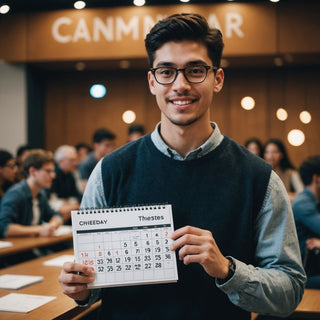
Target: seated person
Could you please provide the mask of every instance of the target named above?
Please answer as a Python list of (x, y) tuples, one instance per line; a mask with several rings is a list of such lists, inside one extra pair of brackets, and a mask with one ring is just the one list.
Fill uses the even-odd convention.
[(51, 236), (54, 232), (63, 222), (61, 215), (50, 207), (44, 190), (42, 188), (50, 188), (53, 180), (55, 176), (53, 155), (49, 152), (40, 149), (32, 150), (23, 163), (24, 172), (26, 179), (12, 186), (5, 194), (2, 200), (0, 208), (0, 237), (29, 236)]
[(5, 193), (9, 188), (13, 183), (14, 185), (17, 170), (17, 166), (14, 158), (12, 154), (9, 152), (5, 150), (0, 150), (0, 202)]
[(265, 161), (272, 165), (273, 170), (277, 173), (284, 184), (289, 196), (291, 202), (298, 193), (302, 191), (304, 187), (298, 172), (294, 167), (290, 160), (286, 149), (284, 143), (280, 140), (275, 138), (271, 138), (265, 143), (264, 150), (264, 157)]
[(92, 150), (92, 148), (87, 144), (83, 142), (79, 142), (81, 143), (77, 143), (75, 146), (77, 152), (78, 158), (79, 163), (81, 163), (88, 155)]
[(46, 190), (48, 195), (49, 201), (50, 206), (55, 210), (59, 212), (63, 218), (64, 223), (70, 224), (71, 211), (79, 209), (81, 200), (82, 194), (77, 188), (74, 173), (77, 169), (78, 160), (76, 151), (75, 147), (68, 145), (61, 145), (55, 152), (54, 156), (56, 164), (55, 172), (56, 176), (53, 180), (51, 188)]
[(23, 170), (23, 166), (22, 164), (25, 158), (29, 155), (30, 151), (32, 148), (28, 145), (22, 145), (18, 147), (16, 153), (16, 161), (17, 167), (16, 178), (16, 182), (18, 182), (24, 179)]
[(115, 140), (116, 136), (110, 131), (106, 129), (102, 128), (95, 131), (93, 137), (93, 151), (89, 153), (86, 159), (81, 162), (78, 167), (80, 174), (82, 182), (82, 190), (84, 190), (87, 182), (92, 171), (100, 159), (101, 159), (107, 154), (111, 152), (115, 149)]
[(140, 124), (135, 123), (131, 125), (130, 125), (128, 129), (128, 142), (133, 141), (143, 136), (144, 136), (145, 132), (144, 126)]
[(319, 255), (320, 240), (315, 238), (320, 238), (320, 212), (317, 206), (320, 200), (320, 156), (313, 156), (306, 159), (302, 164), (299, 170), (305, 188), (301, 193), (297, 195), (292, 204), (293, 210), (298, 236), (302, 259), (304, 263), (307, 275), (307, 280), (306, 287), (320, 289), (320, 253)]

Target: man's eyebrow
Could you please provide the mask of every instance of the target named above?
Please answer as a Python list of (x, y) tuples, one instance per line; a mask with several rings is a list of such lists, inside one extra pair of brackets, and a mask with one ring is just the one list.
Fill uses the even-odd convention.
[[(202, 65), (207, 65), (207, 63), (205, 61), (201, 60), (197, 60), (193, 61), (190, 61), (185, 64), (185, 66), (189, 66)], [(161, 61), (157, 63), (156, 67), (168, 66), (169, 67), (176, 67), (176, 64), (171, 62), (169, 62)]]

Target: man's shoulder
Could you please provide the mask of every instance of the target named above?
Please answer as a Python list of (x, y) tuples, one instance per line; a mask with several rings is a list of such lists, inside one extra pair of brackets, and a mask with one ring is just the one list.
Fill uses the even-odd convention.
[(5, 193), (2, 199), (2, 203), (4, 203), (13, 201), (17, 201), (17, 200), (26, 198), (30, 195), (30, 191), (25, 180), (22, 181), (17, 183), (11, 186)]
[(144, 151), (146, 146), (151, 140), (149, 134), (147, 135), (142, 137), (136, 140), (129, 142), (110, 153), (105, 156), (103, 160), (103, 162), (114, 161), (112, 160), (119, 161), (124, 160), (129, 161), (133, 158), (136, 157), (137, 153), (142, 152)]
[(297, 195), (294, 199), (292, 203), (292, 207), (294, 212), (298, 212), (301, 208), (302, 209), (306, 208), (306, 204), (307, 205), (313, 204), (314, 200), (313, 202), (312, 195), (306, 190), (308, 189), (305, 189)]

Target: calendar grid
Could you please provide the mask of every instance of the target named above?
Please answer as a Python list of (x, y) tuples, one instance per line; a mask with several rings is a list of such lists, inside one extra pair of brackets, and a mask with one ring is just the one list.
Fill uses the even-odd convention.
[(95, 282), (88, 287), (94, 288), (155, 283), (176, 282), (178, 278), (175, 253), (170, 250), (171, 239), (170, 235), (173, 231), (173, 223), (171, 205), (140, 207), (137, 211), (135, 207), (124, 209), (109, 209), (72, 211), (72, 220), (75, 255), (76, 261), (91, 267), (95, 273)]

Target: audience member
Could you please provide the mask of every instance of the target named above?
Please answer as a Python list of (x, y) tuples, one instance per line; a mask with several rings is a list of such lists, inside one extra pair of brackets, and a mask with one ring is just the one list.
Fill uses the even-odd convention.
[(149, 89), (156, 98), (161, 114), (161, 120), (152, 133), (125, 145), (106, 156), (97, 164), (89, 179), (81, 205), (98, 208), (146, 203), (172, 203), (175, 230), (171, 236), (172, 242), (170, 249), (177, 252), (179, 280), (175, 283), (157, 285), (93, 289), (88, 289), (87, 284), (94, 281), (94, 273), (90, 266), (72, 262), (65, 263), (59, 277), (64, 293), (82, 305), (88, 305), (102, 297), (101, 312), (104, 319), (186, 319), (191, 320), (219, 318), (243, 320), (250, 319), (250, 312), (284, 316), (290, 314), (301, 300), (305, 282), (305, 275), (301, 261), (291, 206), (283, 184), (270, 165), (221, 133), (217, 124), (211, 121), (210, 110), (215, 96), (223, 87), (224, 73), (220, 66), (223, 44), (221, 31), (211, 28), (203, 17), (197, 14), (176, 14), (159, 21), (145, 38), (151, 68), (148, 73)]
[(93, 135), (93, 150), (88, 155), (85, 160), (84, 160), (79, 164), (78, 168), (83, 185), (83, 189), (84, 189), (88, 179), (97, 162), (101, 159), (107, 154), (111, 152), (115, 149), (115, 139), (116, 137), (114, 133), (104, 128), (102, 128), (95, 131)]
[(131, 125), (130, 125), (128, 129), (128, 142), (133, 141), (145, 135), (145, 131), (144, 126), (140, 124), (135, 123)]
[(16, 179), (17, 182), (23, 180), (24, 178), (23, 172), (23, 168), (22, 164), (24, 160), (28, 155), (29, 154), (31, 149), (33, 149), (28, 145), (20, 145), (22, 146), (18, 147), (16, 154), (16, 162), (17, 166)]
[(305, 186), (305, 189), (295, 197), (292, 204), (298, 236), (302, 259), (304, 263), (307, 276), (307, 280), (306, 287), (320, 289), (320, 239), (320, 213), (318, 205), (320, 201), (320, 155), (309, 157), (302, 163), (299, 170), (301, 178)]
[(75, 147), (77, 152), (78, 158), (78, 162), (81, 163), (88, 155), (92, 150), (91, 145), (90, 147), (87, 143), (81, 142), (75, 145)]
[(54, 156), (56, 164), (55, 170), (56, 176), (53, 180), (51, 188), (47, 190), (48, 195), (49, 199), (49, 203), (53, 209), (59, 212), (62, 216), (65, 223), (69, 224), (71, 221), (71, 211), (79, 209), (82, 195), (77, 188), (74, 173), (77, 169), (78, 159), (76, 148), (72, 146), (68, 145), (61, 145), (55, 152)]
[(263, 158), (263, 146), (260, 140), (261, 139), (255, 138), (257, 137), (252, 137), (245, 141), (245, 144), (244, 144), (247, 149), (254, 154), (262, 158)]
[(5, 150), (0, 150), (0, 203), (4, 194), (8, 189), (10, 186), (14, 184), (16, 176), (17, 168), (17, 166), (14, 158), (12, 154), (9, 152)]
[(279, 176), (283, 182), (288, 193), (291, 203), (297, 193), (301, 192), (304, 188), (304, 187), (298, 172), (294, 167), (289, 159), (286, 149), (282, 141), (275, 138), (271, 138), (265, 143), (264, 150), (264, 158), (268, 163), (272, 165), (273, 169)]
[(55, 175), (54, 166), (54, 159), (52, 153), (39, 149), (34, 149), (27, 157), (23, 163), (24, 172), (26, 179), (12, 186), (5, 194), (2, 200), (0, 208), (0, 237), (19, 236), (48, 236), (53, 235), (54, 231), (62, 224), (62, 218), (60, 214), (52, 209), (49, 205), (45, 192), (42, 188), (50, 188)]

